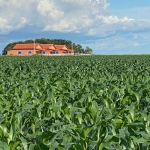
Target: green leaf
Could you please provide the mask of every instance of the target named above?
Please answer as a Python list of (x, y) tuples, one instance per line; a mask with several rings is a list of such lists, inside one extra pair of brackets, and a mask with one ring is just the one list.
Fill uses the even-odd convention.
[(131, 136), (131, 137), (134, 141), (134, 142), (139, 144), (140, 143), (146, 143), (147, 141), (143, 138), (136, 138), (135, 136)]
[(100, 144), (99, 149), (99, 150), (103, 150), (103, 148), (104, 148), (110, 143), (108, 142), (104, 142)]
[(22, 148), (23, 146), (24, 150), (27, 150), (28, 148), (28, 144), (26, 139), (22, 137), (20, 137)]
[(65, 149), (68, 150), (69, 150), (69, 148), (75, 143), (70, 142), (66, 144)]
[(74, 146), (75, 150), (85, 150), (82, 146), (78, 144), (74, 144)]
[(84, 129), (84, 138), (87, 138), (88, 135), (93, 128), (94, 127), (89, 127), (91, 128)]
[(1, 142), (0, 140), (0, 150), (10, 150), (9, 146), (4, 142)]
[(19, 140), (14, 140), (16, 141), (11, 141), (9, 145), (9, 146), (11, 150), (15, 150), (18, 146), (20, 146), (21, 141)]
[(79, 112), (76, 116), (76, 118), (78, 118), (79, 123), (82, 124), (82, 113)]
[(42, 142), (46, 142), (52, 140), (56, 134), (57, 133), (50, 132), (52, 131), (46, 131), (48, 132), (43, 132), (42, 135)]
[(38, 144), (37, 143), (34, 147), (34, 150), (42, 150)]
[(34, 150), (35, 144), (30, 144), (29, 149), (30, 150)]

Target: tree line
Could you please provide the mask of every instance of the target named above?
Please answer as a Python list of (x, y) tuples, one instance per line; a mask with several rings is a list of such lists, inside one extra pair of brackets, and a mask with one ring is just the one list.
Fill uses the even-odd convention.
[[(85, 47), (87, 48), (83, 48), (80, 44), (71, 43), (73, 42), (69, 40), (59, 39), (49, 39), (42, 38), (38, 39), (35, 39), (35, 42), (41, 44), (48, 44), (61, 45), (65, 45), (70, 49), (72, 49), (76, 52), (74, 53), (79, 53), (92, 54), (92, 49), (87, 46)], [(6, 55), (8, 50), (11, 50), (17, 43), (21, 44), (22, 42), (22, 44), (27, 43), (34, 43), (34, 40), (28, 40), (24, 41), (21, 41), (9, 43), (4, 49), (3, 51), (3, 55)]]

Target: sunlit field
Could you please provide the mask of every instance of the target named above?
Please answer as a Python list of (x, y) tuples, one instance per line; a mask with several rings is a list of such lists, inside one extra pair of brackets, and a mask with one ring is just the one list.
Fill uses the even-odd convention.
[(146, 55), (132, 56), (133, 55), (115, 56), (96, 56), (59, 56), (55, 57), (43, 56), (17, 57), (10, 57), (1, 56), (0, 59), (0, 150), (149, 150), (150, 148), (150, 56)]

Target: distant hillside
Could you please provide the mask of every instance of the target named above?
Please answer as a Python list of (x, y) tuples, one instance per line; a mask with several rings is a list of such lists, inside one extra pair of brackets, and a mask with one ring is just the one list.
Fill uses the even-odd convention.
[[(66, 45), (69, 49), (73, 49), (75, 52), (76, 53), (87, 53), (91, 54), (92, 53), (92, 49), (88, 47), (85, 48), (85, 49), (79, 44), (72, 43), (70, 40), (58, 39), (48, 39), (42, 38), (40, 39), (35, 39), (36, 44), (37, 43), (44, 44), (51, 44)], [(13, 49), (12, 48), (16, 45), (14, 44), (21, 43), (32, 43), (35, 41), (31, 40), (27, 40), (25, 41), (21, 41), (9, 43), (4, 49), (3, 51), (3, 55), (7, 54), (7, 50)]]

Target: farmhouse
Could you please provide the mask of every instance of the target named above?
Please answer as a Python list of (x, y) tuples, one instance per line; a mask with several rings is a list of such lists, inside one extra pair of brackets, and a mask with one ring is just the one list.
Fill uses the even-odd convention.
[(62, 45), (46, 44), (31, 43), (29, 44), (16, 44), (13, 48), (13, 49), (7, 51), (7, 55), (13, 55), (28, 56), (36, 54), (43, 55), (74, 55), (74, 50), (69, 49), (66, 45)]

